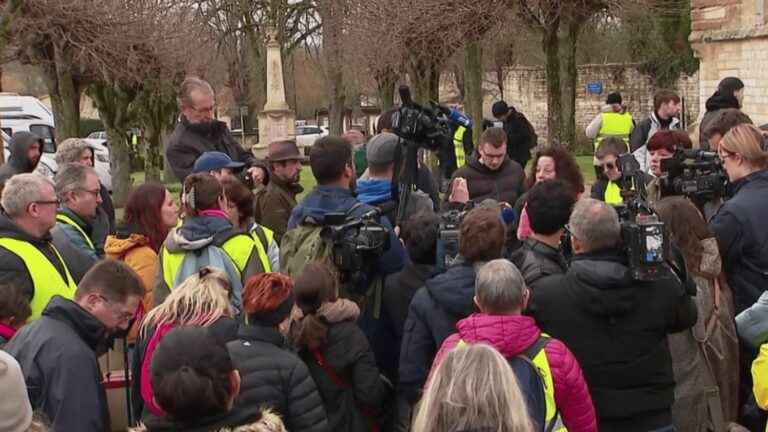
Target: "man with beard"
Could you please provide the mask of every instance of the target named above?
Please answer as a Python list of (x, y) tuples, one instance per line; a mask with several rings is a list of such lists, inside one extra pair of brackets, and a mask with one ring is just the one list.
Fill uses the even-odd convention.
[(40, 159), (43, 146), (43, 140), (37, 135), (24, 131), (14, 133), (8, 145), (10, 154), (9, 160), (0, 168), (0, 191), (7, 180), (15, 174), (30, 173), (34, 171)]
[(192, 172), (194, 163), (206, 151), (218, 151), (226, 154), (234, 161), (244, 163), (247, 167), (248, 172), (256, 184), (267, 182), (267, 170), (254, 156), (251, 152), (246, 150), (234, 139), (225, 123), (214, 119), (215, 111), (215, 97), (213, 89), (207, 81), (194, 77), (187, 77), (182, 84), (177, 101), (181, 112), (180, 120), (170, 138), (166, 148), (166, 156), (175, 175), (182, 182)]
[(256, 214), (255, 218), (258, 223), (265, 226), (274, 232), (275, 238), (278, 244), (287, 229), (288, 221), (293, 210), (297, 204), (296, 196), (304, 190), (299, 183), (302, 168), (301, 164), (305, 159), (300, 153), (294, 140), (288, 139), (270, 143), (268, 147), (267, 162), (268, 160), (271, 181), (257, 193), (256, 202)]

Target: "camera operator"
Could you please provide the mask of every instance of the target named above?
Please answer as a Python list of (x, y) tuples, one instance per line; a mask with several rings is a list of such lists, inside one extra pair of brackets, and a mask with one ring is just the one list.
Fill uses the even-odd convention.
[(521, 248), (514, 252), (510, 259), (518, 268), (523, 276), (528, 287), (532, 290), (536, 289), (539, 281), (546, 276), (564, 273), (567, 269), (567, 261), (559, 250), (561, 238), (575, 202), (575, 198), (572, 190), (568, 184), (561, 180), (547, 180), (537, 183), (527, 194), (527, 212), (532, 232), (525, 240)]
[(719, 144), (718, 152), (728, 176), (733, 196), (726, 201), (711, 221), (710, 224), (717, 237), (729, 283), (734, 292), (736, 313), (739, 313), (756, 302), (765, 289), (768, 282), (768, 232), (765, 228), (764, 221), (768, 211), (768, 157), (760, 130), (753, 125), (743, 124), (735, 127), (727, 133)]
[[(710, 151), (716, 152), (720, 142), (725, 135), (734, 127), (740, 124), (754, 124), (748, 116), (738, 109), (733, 108), (718, 110), (711, 120), (705, 126), (702, 121), (702, 127), (708, 128), (702, 131), (702, 136), (706, 137)], [(703, 144), (699, 144), (703, 148), (708, 148)]]
[(445, 272), (426, 281), (425, 285), (418, 290), (411, 301), (404, 329), (399, 368), (399, 392), (413, 406), (419, 399), (435, 355), (445, 339), (455, 332), (455, 323), (476, 311), (474, 300), (475, 290), (475, 269), (485, 262), (501, 257), (505, 236), (505, 229), (498, 210), (486, 208), (478, 208), (470, 211), (461, 222), (459, 240), (459, 257)]
[(507, 135), (503, 129), (493, 127), (483, 132), (477, 147), (477, 152), (472, 155), (466, 165), (454, 172), (446, 197), (449, 203), (465, 203), (469, 200), (479, 202), (489, 198), (504, 203), (510, 206), (515, 204), (519, 196), (523, 194), (525, 175), (521, 166), (507, 155)]
[(571, 234), (574, 255), (567, 273), (544, 278), (532, 293), (532, 303), (529, 310), (543, 331), (564, 342), (579, 360), (588, 383), (598, 416), (600, 432), (673, 430), (671, 411), (675, 387), (666, 335), (688, 329), (697, 321), (696, 306), (682, 284), (667, 267), (664, 277), (651, 281), (638, 281), (632, 277), (626, 254), (619, 249), (622, 241), (620, 223), (616, 210), (608, 204), (592, 199), (583, 199), (575, 204), (568, 228)]

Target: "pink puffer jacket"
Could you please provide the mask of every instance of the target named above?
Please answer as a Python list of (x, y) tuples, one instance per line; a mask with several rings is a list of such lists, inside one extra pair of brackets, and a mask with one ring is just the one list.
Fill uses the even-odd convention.
[[(462, 340), (466, 343), (483, 342), (493, 346), (505, 357), (510, 358), (522, 353), (539, 338), (541, 332), (533, 318), (519, 315), (506, 315), (502, 316), (481, 314), (474, 314), (456, 323), (458, 332), (445, 340), (432, 365), (432, 372), (436, 369), (445, 354)], [(569, 432), (597, 432), (597, 424), (595, 411), (588, 388), (581, 369), (575, 357), (563, 343), (556, 339), (551, 339), (544, 348), (552, 372), (555, 394), (555, 402), (560, 412), (564, 424)]]

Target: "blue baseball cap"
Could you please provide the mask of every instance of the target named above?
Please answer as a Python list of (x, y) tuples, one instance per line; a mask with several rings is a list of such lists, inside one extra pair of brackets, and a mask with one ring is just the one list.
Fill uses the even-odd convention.
[(245, 164), (241, 162), (234, 162), (226, 153), (215, 151), (211, 151), (209, 152), (205, 152), (200, 156), (196, 160), (193, 167), (193, 173), (199, 173), (219, 170), (225, 168), (242, 168)]

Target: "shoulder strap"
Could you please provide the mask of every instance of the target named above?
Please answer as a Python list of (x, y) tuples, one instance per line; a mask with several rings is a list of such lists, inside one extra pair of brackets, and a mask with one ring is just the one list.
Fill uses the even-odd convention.
[(529, 360), (533, 360), (546, 345), (550, 341), (551, 337), (541, 334), (536, 342), (533, 343), (529, 348), (524, 351), (521, 355), (525, 357)]
[(354, 204), (351, 208), (346, 211), (346, 213), (347, 217), (351, 216), (357, 209), (362, 207), (365, 204), (363, 203), (358, 201), (358, 202)]
[(253, 232), (254, 232), (265, 249), (266, 250), (268, 250), (269, 246), (268, 241), (266, 234), (261, 226), (257, 224)]
[(327, 362), (322, 352), (318, 349), (312, 349), (311, 352), (313, 355), (317, 364), (321, 367), (333, 382), (339, 387), (345, 389), (350, 389), (351, 387), (348, 383), (341, 378), (336, 372)]

